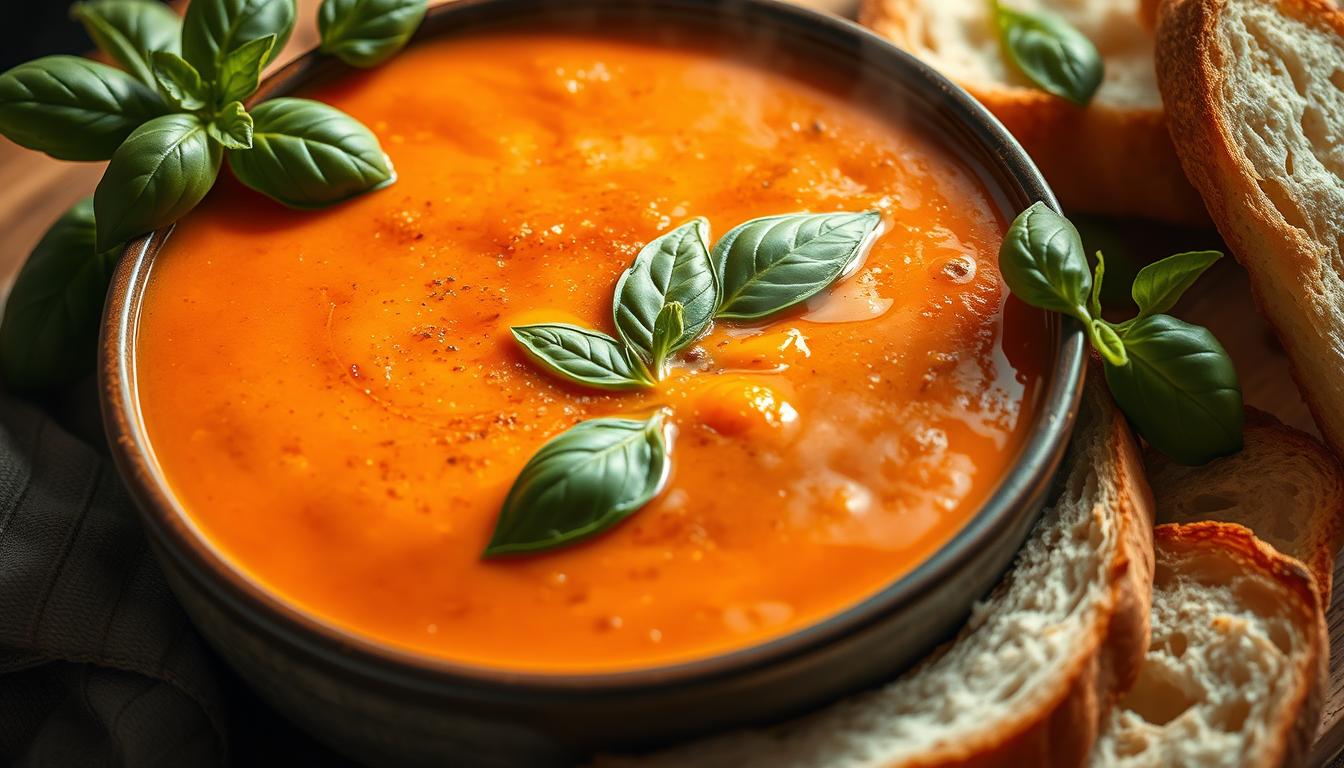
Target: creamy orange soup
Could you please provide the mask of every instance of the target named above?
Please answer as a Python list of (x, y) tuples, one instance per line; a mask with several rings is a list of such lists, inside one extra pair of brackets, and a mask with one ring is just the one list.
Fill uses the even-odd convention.
[[(1044, 319), (1006, 300), (994, 258), (1006, 224), (979, 178), (934, 136), (851, 102), (817, 76), (794, 77), (771, 57), (732, 54), (733, 43), (656, 43), (629, 37), (511, 31), (423, 44), (386, 65), (314, 92), (373, 127), (400, 174), (396, 185), (324, 212), (289, 211), (227, 180), (179, 228), (153, 266), (137, 343), (139, 395), (156, 460), (190, 518), (227, 559), (273, 593), (323, 619), (377, 641), (459, 662), (540, 671), (616, 670), (693, 659), (758, 643), (833, 615), (915, 568), (966, 525), (1014, 461), (1033, 411), (1047, 354)], [(550, 378), (520, 354), (507, 329), (525, 322), (568, 321), (610, 332), (613, 285), (644, 243), (696, 214), (709, 217), (715, 238), (747, 219), (772, 213), (880, 209), (885, 231), (857, 271), (803, 309), (755, 326), (720, 326), (680, 356), (668, 378), (646, 393), (598, 393)], [(673, 473), (664, 493), (613, 530), (574, 546), (532, 556), (483, 560), (502, 500), (521, 467), (543, 442), (585, 418), (621, 414), (642, 418), (661, 405), (670, 409)]]

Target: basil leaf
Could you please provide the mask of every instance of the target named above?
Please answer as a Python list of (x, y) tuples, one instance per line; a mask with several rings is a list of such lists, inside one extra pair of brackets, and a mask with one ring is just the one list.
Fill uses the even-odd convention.
[(154, 119), (135, 131), (115, 153), (95, 192), (95, 207), (99, 249), (105, 249), (154, 229), (173, 223), (196, 206), (213, 185), (220, 165), (222, 150), (208, 138), (205, 124), (195, 115), (173, 114)]
[(616, 286), (613, 310), (615, 325), (621, 338), (649, 361), (653, 360), (652, 337), (656, 317), (666, 304), (677, 302), (683, 306), (683, 332), (668, 350), (674, 352), (689, 344), (703, 332), (712, 320), (718, 301), (718, 284), (709, 250), (707, 220), (696, 217), (645, 245), (629, 268), (622, 274)]
[(603, 418), (583, 421), (547, 442), (525, 465), (505, 499), (493, 536), (484, 552), (486, 557), (540, 551), (555, 548), (610, 529), (656, 497), (664, 489), (669, 473), (668, 448), (665, 441), (662, 414), (657, 414), (645, 421), (617, 418)]
[(1140, 311), (1140, 318), (1169, 311), (1192, 284), (1222, 256), (1221, 252), (1208, 250), (1176, 254), (1151, 264), (1140, 270), (1135, 279), (1131, 289), (1132, 296)]
[(283, 49), (293, 29), (296, 15), (296, 0), (191, 0), (185, 14), (182, 31), (182, 55), (195, 66), (205, 80), (214, 81), (218, 76), (225, 57), (246, 42), (276, 34), (276, 42), (262, 61), (263, 66)]
[(268, 59), (276, 41), (276, 36), (272, 34), (245, 43), (224, 56), (220, 62), (215, 84), (215, 90), (217, 103), (226, 104), (230, 102), (243, 100), (255, 93), (258, 87), (265, 61)]
[(999, 251), (999, 266), (1003, 279), (1013, 294), (1030, 305), (1076, 317), (1086, 322), (1091, 321), (1085, 305), (1091, 287), (1092, 279), (1079, 234), (1069, 221), (1042, 203), (1037, 202), (1017, 216), (1008, 231)]
[(155, 86), (148, 55), (154, 51), (178, 52), (182, 21), (167, 5), (153, 0), (89, 0), (75, 3), (71, 8), (71, 16), (81, 22), (90, 37), (99, 48), (131, 74), (150, 87)]
[(253, 144), (253, 121), (240, 102), (235, 101), (223, 108), (220, 112), (207, 126), (207, 135), (226, 149), (243, 150), (250, 149)]
[(159, 51), (150, 53), (150, 58), (153, 77), (159, 88), (178, 109), (186, 111), (200, 110), (207, 106), (209, 98), (209, 89), (193, 66), (179, 56), (169, 52)]
[(1154, 315), (1134, 322), (1122, 335), (1130, 363), (1120, 366), (1104, 362), (1106, 380), (1118, 404), (1143, 437), (1155, 448), (1182, 464), (1196, 465), (1238, 451), (1242, 445), (1243, 402), (1235, 368), (1223, 347), (1208, 329), (1188, 324), (1166, 315)]
[(393, 183), (395, 175), (375, 136), (357, 120), (334, 108), (316, 101), (294, 98), (275, 98), (257, 105), (251, 112), (254, 123), (253, 148), (247, 151), (229, 153), (229, 163), (234, 175), (244, 184), (290, 207), (315, 208), (333, 204)]
[(683, 336), (685, 327), (684, 308), (680, 302), (673, 302), (664, 306), (655, 320), (652, 341), (652, 355), (653, 369), (657, 378), (661, 379), (665, 371), (666, 360), (674, 351), (674, 343)]
[(712, 257), (721, 288), (721, 301), (717, 317), (742, 320), (761, 319), (800, 304), (828, 287), (844, 274), (870, 247), (881, 220), (879, 213), (870, 211), (862, 213), (795, 214), (760, 218), (745, 223), (728, 232), (715, 246)]
[(1100, 318), (1094, 318), (1088, 325), (1089, 337), (1092, 345), (1103, 358), (1110, 363), (1117, 366), (1125, 366), (1128, 362), (1128, 356), (1124, 343), (1115, 328)]
[(320, 8), (318, 20), (321, 37), (320, 51), (337, 56), (350, 65), (358, 67), (372, 67), (388, 59), (404, 47), (423, 19), (427, 8), (427, 0), (324, 0)]
[(1088, 305), (1088, 311), (1094, 319), (1100, 318), (1102, 314), (1102, 308), (1101, 295), (1105, 272), (1105, 259), (1102, 251), (1096, 251), (1096, 263), (1093, 273), (1091, 290)]
[(552, 373), (567, 380), (599, 388), (616, 390), (649, 387), (653, 382), (642, 363), (621, 343), (605, 334), (571, 325), (555, 323), (518, 326), (510, 329), (515, 339), (529, 356)]
[(166, 111), (166, 106), (156, 94), (129, 74), (84, 58), (63, 55), (43, 57), (17, 66), (0, 75), (0, 133), (22, 146), (41, 151), (59, 160), (107, 160), (122, 142), (142, 123)]
[(96, 366), (98, 337), (105, 296), (121, 249), (97, 252), (92, 199), (87, 197), (61, 216), (43, 236), (18, 274), (9, 295), (0, 324), (0, 374), (9, 388), (20, 392), (65, 386), (92, 372)]
[(1029, 13), (1013, 10), (994, 2), (996, 21), (1001, 42), (1010, 60), (1031, 81), (1045, 91), (1080, 105), (1087, 105), (1103, 81), (1104, 67), (1101, 56), (1091, 41), (1059, 17), (1045, 12)]

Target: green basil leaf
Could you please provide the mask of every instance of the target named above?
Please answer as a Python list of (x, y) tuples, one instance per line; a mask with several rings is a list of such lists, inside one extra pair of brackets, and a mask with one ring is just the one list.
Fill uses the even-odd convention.
[(1088, 305), (1088, 311), (1095, 320), (1102, 316), (1102, 306), (1101, 297), (1105, 271), (1105, 259), (1102, 251), (1096, 251), (1096, 263), (1093, 274), (1091, 290)]
[(43, 57), (17, 66), (0, 75), (0, 133), (22, 146), (41, 151), (59, 160), (107, 160), (122, 142), (142, 123), (166, 111), (166, 106), (156, 93), (127, 73), (84, 58), (63, 55)]
[(227, 149), (242, 150), (250, 149), (253, 144), (253, 121), (240, 102), (235, 101), (224, 107), (220, 112), (207, 126), (207, 132), (211, 139)]
[(674, 344), (684, 335), (685, 325), (684, 308), (680, 302), (673, 302), (664, 306), (655, 319), (652, 341), (652, 355), (653, 369), (657, 378), (661, 379), (664, 374), (667, 358), (675, 351)]
[(195, 111), (206, 107), (210, 97), (210, 90), (192, 65), (174, 53), (161, 51), (150, 52), (150, 60), (153, 77), (159, 88), (173, 104), (183, 111)]
[(764, 318), (800, 304), (830, 286), (855, 264), (872, 244), (882, 219), (876, 211), (860, 213), (795, 214), (760, 218), (745, 223), (728, 232), (715, 246), (712, 256), (721, 289), (721, 301), (716, 316), (729, 319), (752, 320)]
[(72, 17), (81, 22), (95, 44), (128, 72), (150, 87), (155, 85), (149, 61), (149, 54), (154, 51), (178, 52), (182, 21), (168, 6), (155, 0), (89, 0), (75, 3), (71, 8)]
[(85, 198), (59, 218), (41, 239), (18, 274), (9, 295), (0, 324), (0, 371), (7, 386), (16, 391), (34, 391), (67, 385), (92, 372), (96, 367), (98, 337), (104, 301), (121, 248), (100, 252), (96, 249), (92, 198)]
[(337, 56), (350, 65), (358, 67), (372, 67), (386, 60), (403, 48), (421, 23), (427, 8), (427, 0), (324, 0), (320, 8), (318, 21), (323, 52)]
[(1092, 277), (1078, 232), (1068, 220), (1042, 203), (1037, 202), (1017, 216), (1008, 231), (999, 251), (1000, 272), (1011, 292), (1027, 304), (1076, 317), (1087, 323), (1090, 319), (1085, 304), (1091, 289)]
[(571, 325), (555, 323), (511, 327), (512, 335), (526, 353), (550, 372), (564, 379), (594, 387), (614, 390), (644, 388), (653, 384), (650, 375), (635, 355), (618, 341), (605, 334)]
[(1108, 362), (1117, 366), (1125, 366), (1128, 362), (1128, 357), (1123, 340), (1114, 327), (1098, 317), (1091, 320), (1088, 326), (1089, 338), (1094, 348)]
[(221, 161), (222, 149), (208, 138), (205, 124), (195, 115), (173, 114), (154, 119), (137, 129), (114, 154), (95, 192), (95, 207), (99, 249), (105, 249), (154, 229), (173, 223), (196, 206), (214, 184)]
[(657, 414), (645, 421), (620, 418), (603, 418), (583, 421), (544, 444), (525, 465), (505, 499), (493, 536), (484, 553), (486, 557), (539, 551), (556, 548), (610, 529), (656, 497), (664, 489), (669, 473), (668, 447), (665, 441), (662, 414)]
[(296, 0), (191, 0), (184, 17), (182, 33), (182, 55), (195, 66), (205, 80), (214, 81), (218, 75), (225, 57), (246, 42), (274, 34), (276, 42), (262, 62), (263, 66), (283, 49), (293, 29), (296, 15)]
[(1104, 72), (1103, 61), (1094, 44), (1077, 30), (1057, 16), (1045, 12), (1029, 13), (1012, 10), (995, 1), (996, 18), (1001, 42), (1009, 58), (1028, 79), (1045, 91), (1080, 105), (1087, 105), (1102, 83)]
[(681, 225), (644, 246), (629, 269), (624, 272), (617, 283), (613, 305), (613, 316), (620, 337), (649, 361), (653, 360), (652, 337), (656, 317), (666, 304), (677, 302), (683, 306), (683, 333), (668, 350), (674, 352), (693, 342), (710, 325), (718, 303), (718, 285), (709, 249), (707, 219), (696, 218)]
[(1176, 254), (1151, 264), (1140, 270), (1135, 279), (1131, 289), (1132, 296), (1140, 311), (1140, 318), (1167, 312), (1173, 307), (1188, 288), (1223, 255), (1218, 251), (1206, 250)]
[(244, 152), (230, 152), (230, 168), (242, 183), (288, 206), (298, 208), (317, 208), (337, 203), (366, 192), (387, 186), (395, 180), (395, 175), (375, 136), (357, 120), (334, 108), (316, 101), (293, 98), (275, 98), (255, 106), (251, 113), (254, 123), (253, 148)]
[(265, 61), (268, 59), (276, 41), (276, 36), (272, 34), (245, 43), (224, 56), (220, 63), (215, 83), (216, 102), (223, 104), (243, 100), (255, 93), (258, 87)]
[(1154, 315), (1133, 323), (1122, 334), (1129, 361), (1124, 367), (1104, 362), (1106, 380), (1119, 406), (1143, 437), (1155, 448), (1182, 464), (1196, 465), (1238, 451), (1242, 445), (1243, 403), (1236, 370), (1223, 347), (1208, 329), (1188, 324), (1166, 315)]

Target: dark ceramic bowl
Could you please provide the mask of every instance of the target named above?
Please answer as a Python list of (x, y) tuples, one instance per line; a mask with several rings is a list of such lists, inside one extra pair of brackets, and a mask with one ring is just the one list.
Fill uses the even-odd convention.
[[(135, 341), (144, 288), (170, 228), (131, 242), (112, 283), (103, 339), (102, 405), (117, 464), (141, 508), (145, 527), (173, 588), (197, 626), (223, 657), (267, 700), (306, 729), (355, 758), (376, 764), (563, 765), (593, 750), (649, 747), (717, 729), (779, 720), (894, 676), (960, 627), (972, 603), (991, 588), (1015, 555), (1036, 517), (1063, 453), (1076, 410), (1084, 361), (1083, 333), (1073, 321), (1046, 320), (1054, 357), (1032, 431), (1013, 469), (970, 523), (931, 559), (860, 604), (813, 626), (747, 649), (689, 663), (617, 673), (562, 675), (508, 672), (467, 666), (391, 648), (324, 624), (259, 588), (199, 539), (156, 465), (137, 400)], [(453, 37), (503, 25), (714, 25), (737, 41), (833, 72), (857, 99), (899, 112), (916, 125), (941, 137), (981, 176), (1007, 220), (1037, 199), (1054, 205), (1053, 197), (1031, 161), (994, 118), (964, 92), (910, 56), (850, 22), (769, 0), (464, 0), (431, 10), (418, 39)], [(261, 97), (283, 94), (345, 71), (339, 62), (309, 53), (264, 83)]]

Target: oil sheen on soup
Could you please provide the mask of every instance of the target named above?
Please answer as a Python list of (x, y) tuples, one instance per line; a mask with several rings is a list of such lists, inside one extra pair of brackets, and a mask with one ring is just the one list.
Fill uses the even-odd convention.
[[(931, 556), (966, 524), (1015, 462), (1033, 413), (1048, 352), (1043, 317), (1006, 299), (995, 258), (1006, 224), (979, 177), (934, 135), (845, 98), (845, 86), (791, 74), (768, 53), (734, 53), (731, 42), (680, 43), (617, 35), (515, 30), (423, 43), (375, 70), (342, 78), (311, 92), (372, 127), (400, 174), (395, 185), (323, 212), (289, 211), (227, 179), (178, 228), (153, 266), (137, 338), (138, 394), (157, 463), (191, 521), (226, 560), (282, 599), (332, 624), (373, 640), (457, 662), (539, 672), (609, 671), (683, 661), (743, 648), (815, 623), (872, 595)], [(758, 325), (721, 326), (681, 354), (668, 377), (648, 392), (606, 393), (578, 388), (542, 373), (519, 352), (507, 329), (526, 322), (567, 321), (612, 333), (612, 288), (642, 244), (695, 215), (709, 218), (713, 239), (748, 219), (782, 212), (880, 210), (884, 231), (855, 273), (797, 311)], [(526, 557), (482, 559), (503, 499), (522, 466), (542, 443), (583, 419), (617, 414), (641, 418), (667, 407), (674, 471), (662, 495), (609, 532), (570, 547)]]

